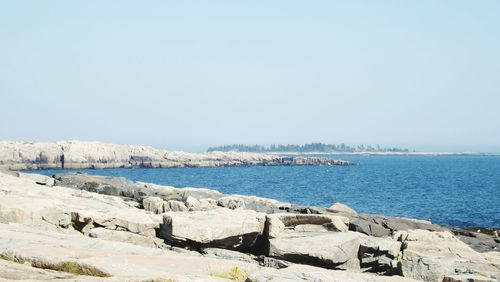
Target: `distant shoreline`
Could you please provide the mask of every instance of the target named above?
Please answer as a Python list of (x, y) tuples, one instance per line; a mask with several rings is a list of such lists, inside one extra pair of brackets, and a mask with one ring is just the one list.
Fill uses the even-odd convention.
[(279, 155), (327, 155), (352, 156), (500, 156), (500, 153), (490, 153), (468, 152), (462, 152), (458, 153), (454, 152), (266, 152), (266, 154)]

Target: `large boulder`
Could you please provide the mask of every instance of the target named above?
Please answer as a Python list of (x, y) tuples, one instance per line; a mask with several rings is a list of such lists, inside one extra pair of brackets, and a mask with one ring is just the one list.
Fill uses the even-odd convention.
[(167, 212), (163, 217), (163, 223), (160, 230), (161, 236), (168, 241), (177, 244), (188, 244), (192, 246), (217, 247), (240, 250), (249, 250), (254, 246), (258, 238), (263, 234), (265, 222), (265, 214), (249, 210), (232, 210), (224, 208), (219, 208), (207, 211), (196, 211), (181, 213)]
[(188, 196), (186, 200), (185, 199), (185, 204), (187, 208), (191, 210), (195, 209), (201, 205), (201, 202), (197, 199), (191, 196)]
[(367, 236), (361, 233), (346, 231), (348, 232), (304, 232), (288, 232), (281, 233), (278, 238), (269, 239), (269, 255), (273, 257), (293, 262), (312, 265), (332, 269), (347, 269), (358, 270), (360, 269), (358, 257), (358, 253), (361, 241)]
[(360, 265), (363, 271), (387, 275), (394, 275), (400, 273), (400, 262), (399, 262), (401, 255), (402, 243), (391, 238), (383, 238), (368, 236), (361, 241), (358, 256), (360, 260)]
[(347, 269), (360, 269), (359, 262), (357, 257), (360, 243), (360, 239), (367, 236), (356, 232), (348, 232), (349, 218), (341, 216), (318, 214), (298, 214), (282, 213), (267, 215), (267, 236), (269, 240), (268, 252), (269, 256), (276, 258), (298, 263), (314, 265), (328, 268)]
[(492, 260), (492, 256), (476, 252), (449, 232), (435, 232), (424, 230), (408, 230), (396, 233), (393, 237), (403, 243), (403, 252), (401, 262), (401, 271), (403, 276), (426, 281), (496, 281), (500, 280), (500, 264)]
[(143, 206), (146, 211), (150, 211), (156, 214), (160, 214), (164, 212), (164, 202), (161, 198), (157, 197), (148, 197), (144, 199), (143, 200)]
[(391, 230), (376, 222), (370, 219), (360, 218), (352, 218), (350, 221), (349, 230), (358, 232), (371, 236), (380, 237), (384, 237), (389, 236), (392, 234)]
[(36, 184), (48, 186), (50, 187), (55, 185), (55, 179), (51, 177), (45, 175), (30, 173), (21, 173), (21, 172), (17, 175), (21, 178), (29, 179), (35, 182)]
[(175, 212), (184, 212), (189, 210), (183, 202), (175, 200), (164, 201), (164, 211), (166, 212), (170, 211)]
[(217, 204), (218, 206), (225, 207), (231, 209), (244, 208), (245, 206), (245, 201), (237, 197), (231, 196), (227, 196), (219, 199), (218, 198)]
[(137, 185), (131, 181), (121, 177), (112, 177), (98, 176), (76, 173), (70, 174), (58, 174), (54, 176), (57, 186), (61, 186), (79, 189), (106, 195), (129, 197), (130, 198), (140, 199), (141, 198), (138, 194)]
[(339, 213), (343, 213), (347, 215), (353, 216), (357, 216), (358, 215), (356, 211), (348, 206), (344, 204), (340, 203), (335, 203), (327, 209), (327, 211)]

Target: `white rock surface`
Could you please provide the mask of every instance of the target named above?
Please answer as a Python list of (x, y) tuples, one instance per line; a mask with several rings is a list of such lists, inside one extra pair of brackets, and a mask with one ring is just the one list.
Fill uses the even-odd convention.
[(359, 262), (356, 264), (360, 242), (367, 236), (360, 233), (348, 231), (346, 232), (321, 232), (317, 233), (309, 232), (303, 233), (297, 232), (285, 233), (281, 233), (279, 237), (269, 240), (270, 244), (270, 256), (295, 262), (300, 262), (329, 268), (350, 269), (359, 269)]
[(181, 242), (185, 241), (224, 247), (234, 249), (242, 248), (244, 249), (252, 247), (257, 237), (263, 233), (265, 222), (265, 214), (249, 210), (232, 210), (224, 208), (219, 208), (207, 211), (198, 211), (179, 213), (171, 212), (164, 214), (163, 221), (161, 228), (161, 235), (166, 239), (170, 241), (177, 241)]
[[(296, 231), (303, 231), (315, 229), (322, 229), (328, 231), (333, 231), (344, 232), (348, 230), (349, 222), (349, 218), (342, 216), (315, 214), (302, 214), (280, 213), (267, 215), (269, 235), (270, 238), (274, 238), (278, 237), (280, 233), (287, 229), (294, 229), (299, 226)], [(313, 227), (310, 225), (315, 225), (319, 227)], [(309, 225), (307, 227), (303, 225)]]
[(225, 197), (219, 198), (217, 202), (218, 206), (225, 207), (231, 209), (243, 208), (245, 207), (245, 203), (243, 199), (237, 197), (231, 196), (227, 196)]
[(76, 228), (87, 234), (94, 227), (103, 227), (113, 230), (124, 230), (141, 235), (155, 237), (155, 231), (161, 222), (161, 216), (150, 214), (143, 210), (130, 207), (123, 199), (84, 191), (55, 186), (49, 189), (45, 186), (35, 184), (32, 180), (12, 176), (0, 173), (0, 223), (19, 223), (30, 226), (34, 226), (46, 230), (59, 230), (63, 232), (71, 232)]
[[(247, 263), (242, 261), (221, 259), (197, 256), (119, 242), (112, 242), (80, 235), (73, 235), (47, 231), (41, 232), (40, 230), (16, 224), (0, 224), (0, 255), (9, 258), (22, 259), (27, 262), (45, 262), (56, 263), (69, 261), (84, 265), (92, 266), (112, 276), (109, 278), (101, 279), (87, 275), (88, 281), (143, 281), (157, 279), (171, 279), (175, 281), (221, 281), (212, 275), (216, 273), (228, 272), (235, 266), (248, 273), (252, 273), (262, 268), (252, 263)], [(35, 273), (29, 278), (40, 281), (45, 277), (50, 278), (46, 272), (37, 274), (37, 270), (30, 268)], [(69, 281), (81, 280), (79, 276), (69, 275), (65, 273), (60, 273), (60, 277), (66, 277), (74, 279)], [(8, 279), (12, 273), (12, 269), (8, 272), (0, 271), (0, 278)]]
[(435, 232), (424, 230), (409, 230), (396, 233), (394, 237), (403, 243), (404, 247), (402, 259), (402, 274), (406, 277), (427, 281), (440, 281), (444, 279), (456, 279), (452, 281), (468, 281), (467, 279), (476, 279), (476, 281), (500, 280), (500, 271), (498, 259), (489, 255), (476, 252), (449, 232)]
[(150, 211), (156, 214), (160, 214), (164, 212), (164, 200), (158, 197), (148, 197), (144, 199), (143, 200), (143, 206), (146, 211)]
[(51, 177), (45, 175), (30, 173), (25, 173), (19, 172), (18, 174), (20, 178), (28, 179), (32, 180), (37, 184), (48, 186), (50, 187), (55, 185), (55, 179)]
[(280, 269), (264, 269), (254, 273), (249, 276), (250, 281), (259, 282), (269, 282), (273, 281), (280, 282), (310, 281), (319, 282), (404, 282), (417, 281), (410, 279), (397, 276), (377, 276), (368, 274), (335, 270), (329, 270), (312, 266), (300, 265), (293, 265), (286, 268)]
[(352, 216), (356, 216), (358, 215), (356, 211), (348, 206), (344, 204), (340, 203), (335, 203), (326, 210), (333, 212), (342, 213)]
[(170, 211), (175, 212), (184, 212), (189, 210), (183, 202), (174, 200), (171, 200), (164, 202), (164, 211), (166, 212)]
[(188, 196), (185, 201), (185, 204), (188, 209), (193, 209), (201, 205), (201, 202), (197, 199), (192, 196)]

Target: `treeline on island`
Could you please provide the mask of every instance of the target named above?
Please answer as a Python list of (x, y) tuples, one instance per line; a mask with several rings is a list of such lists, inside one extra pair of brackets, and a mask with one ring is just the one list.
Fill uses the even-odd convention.
[(208, 152), (216, 151), (229, 152), (227, 151), (246, 152), (323, 152), (327, 153), (344, 152), (403, 152), (401, 153), (411, 152), (407, 149), (397, 148), (383, 148), (378, 145), (374, 146), (370, 145), (347, 145), (343, 143), (339, 144), (309, 143), (311, 144), (296, 145), (298, 144), (277, 145), (273, 144), (268, 146), (264, 145), (250, 145), (240, 144), (226, 145), (208, 148)]

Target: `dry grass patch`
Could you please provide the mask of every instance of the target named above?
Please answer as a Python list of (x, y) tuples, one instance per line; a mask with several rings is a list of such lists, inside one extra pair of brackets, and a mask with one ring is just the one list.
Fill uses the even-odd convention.
[(110, 277), (111, 275), (95, 267), (83, 264), (80, 264), (76, 262), (66, 261), (61, 262), (57, 263), (51, 263), (35, 261), (31, 263), (32, 266), (37, 268), (46, 269), (65, 272), (80, 275), (100, 277)]
[(47, 269), (57, 271), (65, 272), (74, 274), (98, 277), (111, 277), (111, 275), (95, 267), (84, 264), (76, 263), (78, 262), (65, 261), (57, 263), (53, 263), (39, 260), (28, 260), (12, 255), (0, 254), (0, 258), (6, 260), (18, 263), (25, 264), (27, 263), (33, 267), (43, 269)]
[(237, 267), (234, 267), (229, 270), (231, 271), (220, 273), (213, 273), (210, 275), (219, 278), (227, 279), (235, 281), (246, 281), (248, 277), (248, 274), (244, 271)]

